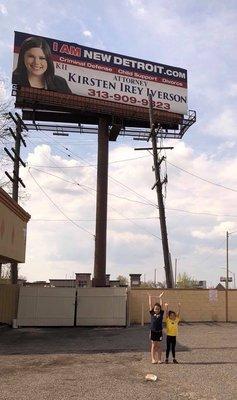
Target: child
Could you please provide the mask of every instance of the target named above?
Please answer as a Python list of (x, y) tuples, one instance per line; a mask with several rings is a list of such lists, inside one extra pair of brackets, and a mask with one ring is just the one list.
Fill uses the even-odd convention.
[(164, 293), (163, 291), (159, 296), (159, 303), (155, 303), (153, 307), (152, 304), (152, 298), (149, 294), (149, 307), (151, 318), (150, 338), (151, 342), (151, 356), (152, 364), (161, 364), (161, 357), (162, 351), (160, 343), (162, 341), (163, 337), (162, 331), (163, 325), (162, 326), (164, 312), (162, 309), (162, 297)]
[(177, 314), (173, 311), (168, 311), (168, 303), (165, 303), (166, 321), (167, 343), (166, 354), (166, 358), (165, 363), (168, 364), (169, 360), (170, 347), (171, 347), (173, 359), (173, 363), (178, 363), (178, 362), (175, 357), (176, 337), (178, 333), (178, 326), (180, 319), (180, 302), (178, 305), (178, 310)]

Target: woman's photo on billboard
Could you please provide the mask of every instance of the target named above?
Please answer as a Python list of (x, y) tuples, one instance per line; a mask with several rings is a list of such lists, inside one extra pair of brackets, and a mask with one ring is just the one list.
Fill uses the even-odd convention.
[(55, 74), (55, 70), (49, 45), (43, 38), (37, 37), (29, 37), (22, 43), (18, 58), (17, 66), (13, 73), (12, 83), (22, 86), (31, 87), (67, 93), (72, 93), (65, 79)]

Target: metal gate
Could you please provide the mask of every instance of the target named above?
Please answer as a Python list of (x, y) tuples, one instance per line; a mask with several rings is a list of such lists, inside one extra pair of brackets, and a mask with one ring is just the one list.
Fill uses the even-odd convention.
[(127, 291), (126, 288), (114, 288), (110, 287), (104, 288), (79, 288), (77, 294), (77, 305), (76, 326), (126, 326)]
[(18, 326), (74, 326), (75, 304), (76, 292), (76, 288), (32, 287), (21, 287), (19, 296), (18, 315), (17, 320)]

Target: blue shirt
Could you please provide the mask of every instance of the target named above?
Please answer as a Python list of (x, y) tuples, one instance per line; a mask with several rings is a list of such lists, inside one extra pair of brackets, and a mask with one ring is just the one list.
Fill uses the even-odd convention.
[(157, 332), (162, 331), (163, 326), (162, 321), (163, 323), (163, 318), (164, 312), (162, 309), (159, 314), (155, 314), (154, 311), (155, 310), (150, 310), (151, 320), (151, 331)]

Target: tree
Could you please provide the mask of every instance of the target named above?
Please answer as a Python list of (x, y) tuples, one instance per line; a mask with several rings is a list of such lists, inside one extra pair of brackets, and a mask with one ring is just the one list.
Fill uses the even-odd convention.
[(4, 79), (4, 77), (0, 77), (0, 154), (1, 166), (0, 183), (0, 187), (4, 187), (4, 188), (9, 194), (11, 191), (11, 182), (9, 182), (4, 173), (5, 167), (7, 170), (11, 163), (11, 160), (5, 154), (4, 150), (4, 146), (13, 140), (11, 136), (8, 128), (10, 127), (14, 130), (14, 124), (12, 120), (9, 115), (9, 111), (13, 111), (14, 107), (13, 99), (10, 94), (11, 92), (11, 85), (8, 79)]
[(6, 284), (10, 283), (11, 273), (10, 268), (10, 264), (0, 264), (1, 268), (0, 269), (0, 283), (2, 284), (6, 283)]
[(166, 287), (166, 282), (157, 282), (155, 285), (154, 281), (150, 280), (146, 282), (141, 282), (141, 283), (140, 287), (145, 288), (160, 288), (162, 289)]
[(178, 275), (176, 286), (178, 288), (191, 288), (196, 286), (196, 281), (185, 272), (183, 273)]
[(119, 275), (117, 278), (117, 279), (120, 283), (121, 286), (124, 286), (129, 284), (129, 282), (127, 278), (125, 276)]
[(143, 288), (156, 288), (156, 286), (154, 282), (150, 280), (151, 281), (141, 282), (141, 283), (140, 287)]

